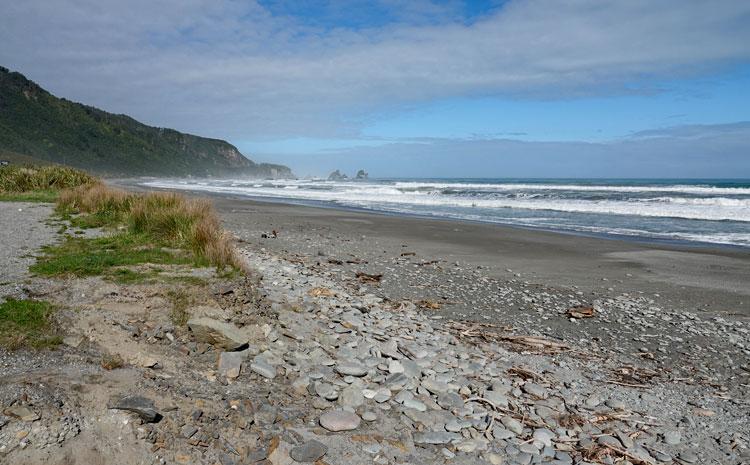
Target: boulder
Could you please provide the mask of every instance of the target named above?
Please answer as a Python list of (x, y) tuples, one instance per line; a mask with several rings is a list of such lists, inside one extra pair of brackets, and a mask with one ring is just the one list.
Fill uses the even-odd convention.
[(343, 174), (338, 170), (333, 171), (328, 177), (329, 182), (330, 181), (339, 181), (348, 179), (348, 176), (345, 174)]
[(187, 324), (189, 328), (192, 332), (196, 341), (208, 343), (228, 351), (233, 351), (242, 349), (248, 346), (248, 337), (246, 333), (238, 328), (231, 324), (205, 317), (190, 319)]
[(153, 401), (147, 398), (140, 396), (127, 396), (115, 401), (111, 408), (121, 410), (129, 411), (135, 413), (146, 422), (152, 423), (160, 421), (162, 416), (154, 407)]

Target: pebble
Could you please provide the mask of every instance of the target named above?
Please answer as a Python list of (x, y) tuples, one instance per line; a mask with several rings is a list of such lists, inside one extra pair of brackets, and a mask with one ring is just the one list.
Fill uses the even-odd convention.
[(517, 420), (509, 416), (505, 416), (501, 418), (501, 423), (510, 431), (518, 435), (523, 432), (523, 425)]
[(339, 374), (347, 376), (351, 376), (360, 377), (365, 376), (368, 372), (368, 368), (360, 364), (351, 362), (336, 363), (335, 369)]
[(672, 430), (664, 433), (664, 442), (669, 445), (676, 445), (680, 444), (681, 440), (681, 435), (680, 431), (676, 430)]
[(359, 416), (354, 413), (338, 410), (329, 411), (320, 416), (319, 421), (321, 426), (330, 431), (336, 432), (343, 431), (353, 430), (359, 427), (361, 420)]
[(310, 440), (294, 447), (290, 451), (291, 458), (298, 462), (315, 462), (324, 456), (328, 450), (327, 446), (316, 440)]
[(255, 358), (257, 359), (250, 365), (250, 369), (254, 372), (268, 379), (274, 379), (277, 374), (276, 368), (262, 359)]

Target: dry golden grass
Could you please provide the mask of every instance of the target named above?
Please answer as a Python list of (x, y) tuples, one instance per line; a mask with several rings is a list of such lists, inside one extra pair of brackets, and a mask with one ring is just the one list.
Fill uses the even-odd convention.
[(108, 187), (98, 182), (93, 184), (80, 186), (62, 191), (59, 196), (58, 201), (58, 205), (65, 208), (77, 211), (81, 213), (95, 213), (104, 211), (123, 212), (128, 210), (132, 201), (132, 195), (122, 190)]
[(210, 201), (202, 199), (189, 199), (177, 193), (157, 193), (135, 194), (108, 187), (101, 183), (83, 186), (61, 192), (57, 205), (62, 211), (69, 212), (86, 213), (102, 219), (102, 224), (117, 225), (126, 225), (129, 233), (146, 236), (174, 247), (189, 249), (197, 256), (220, 268), (231, 266), (241, 269), (241, 263), (228, 233), (224, 231)]

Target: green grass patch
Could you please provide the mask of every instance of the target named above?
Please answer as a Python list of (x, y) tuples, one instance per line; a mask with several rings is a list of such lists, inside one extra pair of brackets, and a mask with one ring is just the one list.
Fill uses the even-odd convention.
[(29, 202), (37, 202), (52, 203), (56, 201), (58, 197), (58, 192), (51, 190), (33, 190), (35, 191), (19, 192), (0, 192), (0, 201)]
[(51, 319), (55, 310), (54, 306), (44, 301), (9, 299), (0, 305), (0, 346), (10, 350), (22, 348), (34, 348), (38, 349), (52, 347), (61, 343), (61, 337), (55, 333)]
[(104, 275), (132, 282), (142, 278), (137, 273), (120, 270), (113, 270), (114, 267), (132, 266), (148, 263), (154, 264), (208, 266), (207, 261), (196, 256), (188, 251), (163, 250), (163, 244), (155, 242), (145, 235), (133, 234), (125, 232), (109, 236), (94, 238), (67, 237), (62, 244), (43, 247), (44, 253), (30, 269), (34, 274), (46, 276), (85, 276)]

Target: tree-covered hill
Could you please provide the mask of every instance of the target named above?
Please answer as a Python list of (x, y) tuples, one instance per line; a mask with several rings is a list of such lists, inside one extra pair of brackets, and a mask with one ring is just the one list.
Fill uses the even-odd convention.
[(125, 115), (112, 114), (95, 108), (56, 97), (19, 73), (0, 67), (0, 151), (13, 152), (51, 162), (69, 165), (102, 174), (116, 176), (227, 176), (285, 177), (291, 175), (289, 168), (279, 165), (256, 163), (246, 158), (232, 145), (225, 141), (186, 134), (170, 129), (147, 126)]

